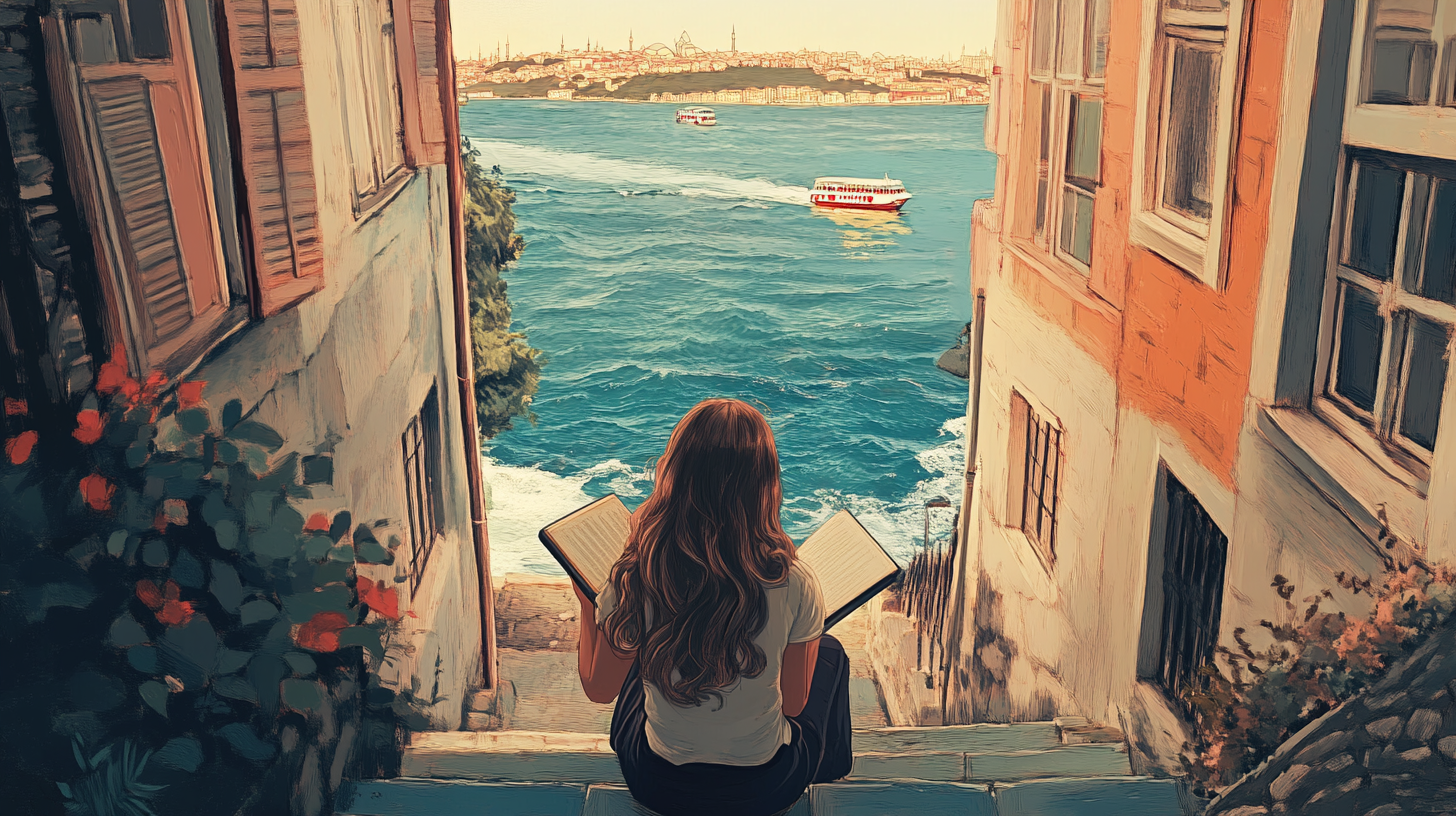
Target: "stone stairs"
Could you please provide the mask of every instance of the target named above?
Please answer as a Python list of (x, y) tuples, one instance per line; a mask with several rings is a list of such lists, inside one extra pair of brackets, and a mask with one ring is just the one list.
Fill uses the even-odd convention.
[[(1097, 742), (1117, 732), (1051, 723), (1025, 723), (915, 728), (880, 727), (855, 731), (855, 762), (849, 779), (812, 787), (791, 812), (792, 816), (882, 816), (889, 814), (992, 816), (1178, 816), (1181, 812), (1176, 781), (1133, 777), (1122, 742)], [(351, 816), (449, 816), (471, 814), (519, 814), (523, 816), (648, 816), (623, 785), (617, 762), (603, 733), (498, 731), (420, 733), (406, 751), (400, 779), (356, 782), (341, 794), (337, 812)]]

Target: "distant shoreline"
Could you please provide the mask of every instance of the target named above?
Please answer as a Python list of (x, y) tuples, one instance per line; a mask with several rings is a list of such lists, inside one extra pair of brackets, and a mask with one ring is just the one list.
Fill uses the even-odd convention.
[(541, 96), (512, 96), (508, 97), (482, 97), (465, 99), (461, 104), (477, 102), (511, 102), (534, 101), (572, 103), (613, 103), (702, 107), (727, 107), (732, 106), (786, 108), (859, 108), (946, 107), (987, 107), (990, 102), (902, 102), (880, 103), (766, 103), (734, 102), (671, 102), (609, 97), (577, 97), (558, 99), (551, 99)]

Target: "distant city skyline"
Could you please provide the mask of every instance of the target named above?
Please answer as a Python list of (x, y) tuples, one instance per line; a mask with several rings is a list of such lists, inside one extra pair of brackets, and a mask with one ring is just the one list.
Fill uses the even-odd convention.
[(736, 28), (738, 50), (749, 52), (796, 51), (802, 49), (936, 57), (989, 50), (994, 40), (996, 0), (932, 0), (900, 13), (886, 9), (903, 9), (880, 0), (841, 0), (833, 5), (805, 0), (736, 0), (730, 3), (692, 5), (666, 0), (636, 0), (608, 5), (597, 0), (499, 0), (488, 3), (465, 1), (452, 3), (452, 29), (457, 58), (493, 53), (509, 39), (513, 54), (556, 52), (564, 39), (567, 50), (599, 45), (606, 50), (627, 50), (630, 35), (639, 49), (659, 41), (671, 46), (684, 30), (690, 34), (694, 44), (708, 51), (729, 51)]

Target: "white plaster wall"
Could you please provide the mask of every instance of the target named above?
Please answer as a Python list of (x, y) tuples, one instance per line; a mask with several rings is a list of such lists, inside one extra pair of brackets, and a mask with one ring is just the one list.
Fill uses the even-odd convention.
[[(1102, 367), (1056, 327), (1042, 320), (1006, 285), (991, 285), (988, 292), (979, 437), (980, 466), (977, 477), (972, 550), (979, 549), (979, 569), (990, 577), (991, 587), (999, 595), (1004, 624), (1002, 635), (1014, 645), (1015, 655), (1007, 666), (1009, 710), (984, 713), (997, 719), (1084, 712), (1075, 683), (1085, 668), (1079, 664), (1097, 648), (1094, 642), (1105, 509), (1109, 503), (1116, 402), (1115, 384)], [(1010, 402), (1012, 388), (1022, 393), (1040, 414), (1060, 419), (1064, 432), (1055, 563), (1047, 570), (1020, 529), (1004, 526), (1009, 475), (1010, 463)], [(961, 640), (963, 654), (974, 650), (976, 604), (969, 603)], [(996, 659), (989, 650), (983, 650), (982, 659)]]

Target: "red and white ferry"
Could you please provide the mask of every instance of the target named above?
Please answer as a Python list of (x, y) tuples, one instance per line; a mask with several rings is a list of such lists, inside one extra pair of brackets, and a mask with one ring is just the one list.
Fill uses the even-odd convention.
[(692, 124), (702, 126), (716, 126), (716, 114), (712, 108), (704, 107), (689, 107), (676, 110), (676, 122), (680, 124)]
[(810, 194), (811, 204), (822, 207), (872, 210), (881, 211), (899, 211), (912, 196), (900, 181), (890, 179), (887, 174), (884, 179), (870, 179), (839, 177), (822, 177), (817, 179)]

